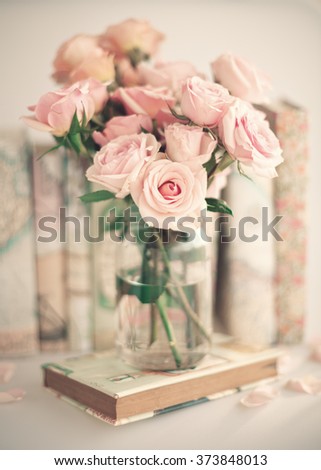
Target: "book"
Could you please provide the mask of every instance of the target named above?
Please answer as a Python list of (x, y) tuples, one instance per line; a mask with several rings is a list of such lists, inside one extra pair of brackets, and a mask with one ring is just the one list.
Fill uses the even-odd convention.
[(67, 350), (67, 324), (66, 301), (66, 254), (65, 245), (60, 242), (61, 232), (64, 228), (60, 223), (60, 210), (64, 204), (64, 193), (63, 189), (64, 179), (64, 152), (56, 150), (47, 158), (38, 158), (49, 149), (51, 145), (38, 141), (34, 141), (32, 162), (36, 241), (35, 252), (36, 259), (38, 312), (40, 349), (46, 351)]
[(271, 379), (277, 377), (277, 361), (281, 351), (273, 348), (261, 350), (239, 343), (224, 335), (220, 335), (214, 341), (212, 350), (195, 368), (178, 371), (160, 371), (140, 370), (124, 363), (117, 355), (115, 351), (108, 351), (70, 358), (60, 362), (43, 364), (44, 386), (53, 391), (60, 397), (77, 406), (88, 413), (113, 425), (117, 425), (154, 416), (158, 414), (214, 399), (263, 380)]
[(307, 238), (308, 234), (307, 221), (308, 177), (309, 160), (308, 137), (308, 114), (306, 110), (286, 101), (279, 101), (261, 109), (266, 113), (271, 127), (279, 139), (283, 152), (284, 162), (278, 168), (278, 177), (274, 179), (274, 201), (276, 214), (283, 215), (282, 219), (278, 222), (277, 229), (284, 241), (276, 244), (275, 303), (277, 322), (277, 335), (280, 342), (291, 344), (300, 342), (303, 338), (306, 313), (306, 280)]
[[(110, 202), (102, 201), (91, 205), (90, 233), (95, 240), (91, 243), (92, 269), (93, 315), (93, 337), (94, 349), (97, 351), (102, 351), (113, 348), (115, 343), (116, 329), (115, 309), (116, 303), (116, 255), (117, 243), (112, 240), (109, 231), (105, 231), (104, 226), (101, 222), (105, 220), (106, 215), (110, 207)], [(93, 191), (100, 189), (98, 185), (93, 184), (91, 189)]]
[(221, 226), (216, 296), (216, 311), (223, 327), (223, 332), (237, 338), (241, 341), (266, 346), (273, 344), (276, 338), (276, 319), (274, 301), (275, 251), (277, 243), (270, 233), (265, 234), (265, 226), (274, 219), (273, 196), (273, 184), (270, 179), (259, 177), (247, 166), (244, 170), (251, 179), (246, 178), (235, 170), (229, 175), (227, 185), (223, 191), (223, 199), (228, 201), (234, 212), (234, 217), (224, 217), (224, 221)]
[(70, 351), (88, 352), (93, 349), (93, 297), (91, 281), (92, 275), (91, 245), (86, 236), (85, 229), (89, 224), (90, 208), (80, 200), (80, 196), (89, 192), (89, 184), (85, 176), (85, 173), (88, 163), (73, 152), (67, 150), (65, 161), (65, 197), (66, 221), (65, 225), (66, 241), (66, 308), (68, 320), (67, 332), (68, 334), (68, 343)]
[(1, 178), (0, 211), (0, 350), (0, 356), (20, 356), (35, 353), (38, 349), (38, 324), (36, 314), (36, 282), (35, 273), (33, 212), (30, 170), (30, 160), (31, 156), (30, 145), (25, 132), (17, 128), (1, 128), (0, 133), (0, 156)]

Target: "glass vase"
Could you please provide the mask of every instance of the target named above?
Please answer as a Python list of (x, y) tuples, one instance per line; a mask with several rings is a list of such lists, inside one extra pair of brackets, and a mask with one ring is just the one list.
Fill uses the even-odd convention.
[(139, 239), (139, 231), (122, 241), (117, 250), (116, 262), (117, 296), (116, 314), (117, 318), (117, 348), (120, 355), (128, 364), (141, 369), (162, 370), (173, 370), (194, 367), (208, 351), (211, 339), (212, 327), (212, 285), (210, 247), (196, 231), (190, 236), (181, 232), (174, 232), (170, 230), (157, 230), (146, 240)]

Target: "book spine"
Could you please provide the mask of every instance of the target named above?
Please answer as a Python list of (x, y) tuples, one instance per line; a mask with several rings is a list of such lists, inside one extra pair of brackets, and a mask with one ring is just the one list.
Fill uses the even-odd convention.
[[(67, 324), (65, 278), (65, 246), (61, 242), (60, 211), (63, 207), (63, 198), (64, 152), (56, 151), (44, 158), (38, 158), (49, 148), (40, 144), (34, 146), (33, 157), (33, 185), (37, 240), (36, 245), (36, 256), (38, 307), (39, 329), (40, 346), (42, 350), (50, 351), (63, 350), (67, 349)], [(42, 230), (50, 226), (50, 235), (47, 230)]]
[(89, 192), (89, 185), (85, 176), (85, 162), (72, 152), (68, 152), (66, 156), (66, 218), (65, 229), (67, 238), (66, 251), (66, 274), (68, 325), (68, 330), (69, 348), (74, 351), (86, 352), (91, 350), (93, 346), (92, 323), (92, 303), (91, 280), (91, 253), (89, 241), (85, 237), (85, 227), (89, 222), (89, 207), (80, 201), (80, 196)]
[(274, 182), (275, 207), (277, 214), (283, 215), (278, 225), (278, 231), (284, 241), (276, 244), (276, 255), (277, 263), (276, 267), (275, 290), (276, 311), (278, 322), (278, 338), (280, 342), (289, 343), (297, 343), (303, 340), (306, 311), (306, 276), (305, 278), (307, 227), (307, 182), (308, 160), (308, 144), (307, 140), (308, 116), (305, 110), (289, 106), (286, 106), (284, 110), (275, 115), (272, 124), (283, 150), (284, 163), (278, 167), (278, 177)]
[(34, 248), (34, 232), (30, 169), (30, 149), (25, 134), (19, 131), (8, 131), (0, 130), (0, 158), (1, 176), (0, 211), (0, 347), (0, 356), (28, 355), (35, 352), (38, 348), (38, 331), (36, 313), (36, 294)]
[[(115, 343), (116, 328), (115, 321), (116, 291), (116, 270), (115, 268), (117, 243), (112, 240), (109, 232), (103, 230), (104, 224), (100, 223), (104, 220), (106, 213), (107, 203), (102, 202), (91, 205), (91, 232), (95, 234), (95, 241), (91, 244), (92, 254), (92, 289), (93, 287), (94, 347), (98, 351), (114, 348)], [(91, 188), (95, 190), (98, 188)]]
[(271, 180), (255, 177), (247, 167), (246, 172), (254, 181), (248, 179), (235, 172), (231, 174), (223, 195), (233, 209), (234, 218), (226, 218), (226, 223), (222, 224), (222, 229), (220, 245), (218, 282), (217, 293), (218, 300), (216, 309), (227, 334), (231, 335), (246, 343), (267, 346), (275, 340), (276, 326), (274, 307), (275, 242), (271, 234), (265, 234), (265, 227), (267, 222), (273, 220), (273, 185)]

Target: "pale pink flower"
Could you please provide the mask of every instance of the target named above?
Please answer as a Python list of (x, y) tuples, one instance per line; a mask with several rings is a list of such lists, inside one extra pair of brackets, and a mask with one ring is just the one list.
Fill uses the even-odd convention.
[(132, 114), (134, 115), (122, 116), (117, 116), (112, 118), (107, 122), (105, 127), (102, 132), (93, 131), (93, 138), (96, 143), (101, 146), (106, 145), (110, 141), (122, 135), (139, 134), (143, 129), (151, 133), (153, 125), (150, 117), (146, 115), (140, 115)]
[(228, 90), (220, 85), (204, 80), (197, 76), (187, 79), (182, 89), (181, 108), (183, 114), (196, 124), (209, 127), (216, 127), (226, 111), (231, 100)]
[(137, 206), (142, 217), (149, 224), (166, 229), (170, 228), (175, 230), (184, 231), (183, 225), (198, 226), (199, 222), (197, 219), (200, 215), (202, 209), (206, 207), (205, 199), (207, 178), (205, 169), (197, 162), (189, 162), (183, 163), (169, 161), (159, 153), (158, 157), (145, 166), (136, 179), (131, 182), (131, 194)]
[(175, 123), (165, 127), (166, 152), (167, 156), (173, 161), (182, 162), (190, 160), (195, 160), (202, 164), (206, 163), (211, 157), (212, 153), (217, 145), (217, 140), (215, 141), (211, 138), (209, 134), (204, 132), (200, 127), (184, 125), (179, 123)]
[(104, 34), (100, 38), (100, 44), (105, 48), (112, 51), (118, 56), (123, 56), (136, 49), (149, 56), (155, 55), (160, 43), (164, 39), (164, 35), (151, 26), (149, 22), (145, 20), (132, 19), (128, 19), (118, 24), (109, 26)]
[(186, 79), (195, 76), (201, 76), (203, 77), (191, 63), (183, 61), (176, 62), (156, 62), (153, 67), (143, 62), (139, 64), (137, 68), (140, 78), (142, 84), (146, 85), (150, 85), (154, 87), (166, 87), (172, 90), (176, 97), (180, 98), (182, 85)]
[(150, 159), (156, 155), (161, 145), (152, 134), (140, 133), (142, 134), (122, 135), (111, 141), (101, 148), (96, 154), (94, 158), (94, 164), (88, 168), (86, 175), (89, 181), (101, 184), (103, 186), (117, 197), (122, 198), (129, 194), (129, 185), (132, 180), (136, 178), (143, 167)]
[(112, 98), (118, 100), (124, 105), (127, 114), (148, 114), (152, 119), (155, 118), (160, 111), (168, 111), (168, 106), (173, 107), (175, 103), (175, 99), (169, 89), (162, 87), (160, 88), (156, 88), (148, 86), (136, 86), (138, 87), (118, 88)]
[(119, 82), (122, 86), (129, 87), (141, 85), (141, 77), (137, 67), (133, 67), (129, 59), (124, 57), (116, 61), (117, 73), (117, 78)]
[(106, 88), (103, 84), (93, 79), (80, 81), (67, 88), (63, 88), (57, 91), (47, 93), (40, 98), (37, 104), (28, 108), (30, 111), (34, 111), (34, 116), (24, 116), (23, 119), (26, 124), (37, 130), (49, 132), (56, 136), (62, 136), (68, 133), (75, 113), (79, 122), (85, 124), (92, 118), (95, 113), (100, 111), (107, 100), (108, 96)]
[(114, 60), (113, 55), (103, 50), (99, 45), (99, 36), (80, 34), (71, 38), (62, 44), (58, 50), (53, 64), (54, 68), (53, 77), (57, 82), (71, 84), (77, 81), (91, 77), (103, 82), (113, 81), (115, 74)]
[(268, 77), (254, 66), (243, 58), (227, 53), (217, 58), (211, 65), (215, 80), (217, 81), (230, 91), (231, 94), (235, 96), (253, 103), (262, 103), (267, 101), (266, 96), (267, 91), (271, 89), (270, 81)]
[(219, 135), (230, 156), (234, 159), (239, 161), (243, 164), (252, 167), (257, 175), (271, 178), (277, 176), (275, 167), (283, 162), (282, 153), (279, 141), (270, 128), (268, 122), (263, 117), (262, 113), (258, 112), (247, 103), (241, 100), (236, 98), (224, 115), (219, 124)]

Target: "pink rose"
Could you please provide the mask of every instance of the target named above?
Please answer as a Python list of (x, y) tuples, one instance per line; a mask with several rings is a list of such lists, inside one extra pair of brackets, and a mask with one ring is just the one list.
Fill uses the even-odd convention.
[(89, 79), (78, 82), (84, 93), (87, 93), (94, 102), (95, 108), (95, 113), (98, 113), (102, 111), (108, 99), (108, 94), (107, 90), (106, 85), (97, 80), (93, 78), (89, 78)]
[(164, 39), (164, 35), (152, 27), (148, 21), (133, 19), (129, 19), (115, 25), (109, 26), (105, 33), (101, 37), (101, 43), (102, 47), (112, 50), (117, 56), (123, 56), (136, 49), (149, 56), (154, 55), (158, 48), (160, 42)]
[[(184, 163), (176, 162), (172, 162), (164, 158), (159, 154), (157, 158), (145, 166), (137, 178), (130, 185), (132, 198), (138, 207), (141, 215), (151, 225), (166, 229), (170, 228), (183, 231), (182, 223), (183, 221), (185, 226), (189, 225), (198, 226), (199, 222), (197, 219), (200, 215), (202, 209), (206, 208), (205, 198), (207, 183), (207, 178), (205, 169), (198, 162), (188, 162)], [(181, 219), (189, 216), (192, 220)]]
[(247, 103), (236, 98), (223, 117), (219, 125), (219, 135), (224, 145), (231, 156), (233, 158), (248, 166), (252, 166), (255, 173), (259, 175), (272, 178), (278, 175), (274, 168), (283, 161), (282, 152), (279, 141), (270, 128), (268, 122), (263, 117), (264, 115), (253, 108)]
[(262, 103), (266, 101), (266, 92), (272, 88), (268, 77), (254, 66), (242, 58), (228, 54), (223, 54), (211, 64), (212, 70), (216, 81), (220, 83), (229, 90), (232, 95), (253, 103)]
[(134, 86), (141, 85), (141, 78), (137, 68), (132, 66), (129, 59), (124, 57), (116, 61), (117, 72), (117, 76), (118, 84), (126, 87), (130, 87)]
[(75, 111), (79, 122), (85, 124), (92, 118), (95, 113), (101, 110), (108, 97), (106, 87), (93, 79), (81, 82), (78, 82), (67, 88), (63, 88), (57, 91), (47, 93), (40, 98), (37, 104), (28, 108), (30, 111), (34, 111), (35, 115), (31, 117), (22, 117), (26, 124), (38, 130), (49, 132), (56, 136), (62, 136), (68, 134)]
[(53, 78), (59, 83), (67, 83), (71, 84), (77, 81), (92, 77), (104, 82), (113, 80), (115, 76), (115, 69), (112, 55), (102, 49), (98, 44), (98, 37), (81, 34), (73, 37), (62, 44), (58, 50), (53, 64), (54, 68)]
[(97, 152), (94, 158), (94, 164), (88, 168), (86, 175), (89, 181), (101, 184), (114, 194), (119, 198), (123, 198), (129, 194), (129, 185), (132, 179), (136, 178), (144, 165), (153, 157), (157, 154), (160, 145), (152, 134), (146, 134), (142, 133), (140, 134), (126, 135), (120, 136), (108, 143)]
[(183, 86), (181, 104), (182, 113), (192, 121), (201, 126), (216, 127), (229, 105), (231, 98), (228, 91), (220, 85), (209, 82), (198, 77), (193, 77), (188, 79)]
[(217, 145), (217, 141), (213, 140), (208, 133), (203, 132), (202, 128), (193, 126), (190, 126), (178, 123), (174, 123), (165, 128), (166, 153), (172, 161), (182, 162), (190, 160), (196, 160), (203, 164), (207, 162), (211, 157), (211, 155)]
[(159, 112), (164, 110), (167, 111), (169, 106), (171, 107), (175, 105), (175, 100), (171, 92), (166, 88), (155, 88), (148, 86), (136, 86), (138, 87), (122, 88), (118, 88), (114, 94), (113, 97), (121, 102), (124, 106), (127, 114), (148, 114), (152, 119), (156, 117)]
[(181, 61), (179, 62), (158, 62), (152, 67), (145, 64), (147, 63), (140, 63), (137, 68), (139, 73), (142, 84), (149, 85), (156, 87), (166, 87), (172, 90), (176, 97), (180, 97), (182, 84), (186, 79), (195, 76), (200, 76), (195, 67), (188, 62)]
[(102, 132), (97, 132), (97, 131), (93, 133), (93, 139), (98, 145), (103, 146), (112, 140), (122, 135), (138, 134), (142, 132), (142, 128), (151, 133), (153, 125), (150, 117), (146, 115), (140, 115), (132, 114), (134, 115), (122, 116), (117, 116), (107, 121), (105, 128)]

